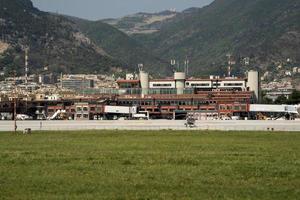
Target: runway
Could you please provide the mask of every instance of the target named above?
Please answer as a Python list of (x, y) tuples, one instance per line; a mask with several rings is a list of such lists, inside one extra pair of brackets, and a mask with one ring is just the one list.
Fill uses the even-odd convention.
[[(300, 121), (232, 121), (196, 121), (196, 127), (192, 128), (188, 128), (184, 125), (186, 121), (165, 120), (131, 121), (124, 121), (118, 120), (120, 121), (17, 121), (18, 132), (30, 127), (33, 130), (63, 131), (80, 130), (164, 130), (168, 129), (175, 130), (212, 130), (235, 131), (300, 131)], [(14, 121), (0, 121), (0, 131), (14, 131)]]

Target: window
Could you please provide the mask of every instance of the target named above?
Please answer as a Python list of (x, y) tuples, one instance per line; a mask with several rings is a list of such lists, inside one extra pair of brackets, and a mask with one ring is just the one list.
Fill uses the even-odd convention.
[(246, 105), (242, 105), (241, 108), (242, 111), (246, 111), (247, 110), (247, 106)]
[(82, 107), (77, 107), (77, 112), (81, 112), (82, 111)]
[(243, 86), (243, 83), (224, 83), (224, 86)]
[(173, 85), (171, 84), (153, 84), (153, 87), (171, 87)]
[(82, 115), (81, 114), (77, 114), (76, 117), (77, 118), (81, 118)]
[(234, 110), (237, 110), (235, 111), (240, 110), (240, 106), (234, 106)]
[(220, 110), (226, 110), (226, 106), (222, 105), (220, 105)]
[(86, 119), (90, 117), (89, 116), (88, 114), (84, 114), (83, 117), (84, 118)]
[(83, 111), (86, 111), (84, 112), (88, 111), (88, 107), (83, 107)]
[(204, 87), (206, 87), (204, 86), (208, 87), (211, 85), (208, 83), (192, 83), (191, 86), (194, 87), (201, 87), (199, 86)]

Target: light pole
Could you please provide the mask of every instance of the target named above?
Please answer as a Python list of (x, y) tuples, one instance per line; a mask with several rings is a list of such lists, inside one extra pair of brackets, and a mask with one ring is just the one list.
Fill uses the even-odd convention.
[(14, 132), (16, 135), (17, 129), (17, 123), (16, 119), (17, 121), (17, 115), (16, 117), (17, 113), (17, 108), (16, 110), (17, 104), (17, 100), (15, 95), (14, 100)]

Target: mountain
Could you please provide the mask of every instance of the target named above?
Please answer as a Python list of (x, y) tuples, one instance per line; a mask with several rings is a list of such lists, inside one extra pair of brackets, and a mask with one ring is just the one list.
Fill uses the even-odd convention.
[(137, 71), (137, 66), (139, 63), (143, 63), (148, 71), (155, 75), (163, 75), (170, 74), (171, 70), (168, 70), (168, 62), (164, 61), (158, 56), (153, 56), (152, 51), (146, 48), (134, 39), (130, 37), (124, 33), (113, 27), (101, 21), (92, 21), (69, 17), (69, 19), (73, 21), (87, 37), (89, 37), (96, 45), (100, 46), (110, 55), (121, 63), (125, 63), (128, 67), (125, 69), (129, 72)]
[(46, 65), (53, 72), (63, 72), (67, 73), (71, 72), (75, 73), (78, 72), (82, 73), (89, 72), (103, 72), (110, 71), (112, 66), (117, 68), (123, 65), (115, 60), (100, 47), (96, 45), (78, 29), (74, 23), (61, 16), (55, 15), (48, 13), (42, 12), (32, 6), (32, 2), (28, 0), (1, 0), (0, 5), (0, 9), (1, 43), (9, 45), (5, 52), (2, 53), (0, 61), (0, 67), (10, 71), (14, 69), (23, 74), (24, 58), (24, 48), (30, 47), (30, 67), (33, 72), (40, 72)]
[(115, 19), (105, 19), (101, 21), (108, 24), (109, 24), (115, 27), (129, 35), (134, 34), (148, 34), (153, 33), (159, 31), (164, 24), (171, 19), (175, 17), (178, 13), (175, 11), (169, 10), (168, 10), (156, 13), (146, 13), (142, 12), (126, 16), (121, 18)]
[(149, 66), (149, 71), (157, 72), (158, 68), (163, 69), (160, 71), (164, 74), (163, 61), (151, 55), (149, 51), (133, 39), (122, 32), (111, 26), (98, 21), (96, 22), (44, 12), (35, 8), (30, 0), (0, 0), (0, 70), (11, 74), (13, 70), (17, 70), (18, 74), (24, 73), (24, 52), (25, 48), (29, 47), (29, 64), (31, 73), (41, 73), (46, 65), (50, 72), (62, 73), (121, 73), (136, 70), (138, 63), (144, 63)]
[[(160, 55), (167, 60), (173, 58), (181, 61), (187, 58), (190, 60), (190, 65), (192, 72), (201, 75), (213, 73), (223, 75), (226, 70), (226, 55), (229, 53), (233, 55), (237, 63), (234, 69), (235, 73), (242, 73), (251, 67), (264, 71), (268, 70), (272, 71), (277, 64), (284, 62), (289, 58), (299, 65), (300, 59), (300, 0), (286, 0), (282, 1), (270, 0), (216, 0), (208, 6), (198, 9), (191, 9), (177, 15), (161, 27), (160, 31), (150, 34), (135, 34), (134, 37), (145, 45), (154, 50), (155, 54)], [(250, 59), (250, 66), (246, 66), (242, 62), (244, 58)]]
[(139, 13), (122, 18), (99, 21), (91, 21), (44, 12), (34, 8), (30, 0), (0, 0), (0, 71), (6, 70), (6, 74), (14, 69), (22, 74), (24, 70), (24, 50), (25, 46), (30, 46), (30, 68), (32, 72), (40, 73), (46, 65), (51, 72), (78, 73), (124, 73), (128, 71), (136, 71), (137, 63), (144, 63), (148, 72), (163, 76), (170, 74), (171, 69), (168, 65), (170, 59), (179, 60), (182, 68), (183, 59), (190, 59), (190, 72), (195, 76), (212, 74), (223, 75), (227, 71), (226, 55), (230, 53), (236, 62), (233, 68), (233, 73), (239, 75), (253, 67), (263, 72), (269, 71), (277, 76), (276, 68), (280, 65), (284, 65), (289, 60), (288, 66), (300, 66), (300, 0), (286, 0), (282, 1), (270, 0), (216, 0), (208, 6), (201, 8), (190, 8), (180, 13), (171, 11), (166, 11), (159, 13)]

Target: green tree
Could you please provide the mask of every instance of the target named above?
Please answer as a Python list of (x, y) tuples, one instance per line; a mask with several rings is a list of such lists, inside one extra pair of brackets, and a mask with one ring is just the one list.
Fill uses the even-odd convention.
[(276, 99), (274, 103), (277, 104), (286, 104), (287, 103), (287, 99), (286, 96), (282, 95), (280, 96)]
[(300, 104), (300, 91), (294, 90), (289, 99), (287, 102), (289, 104)]

